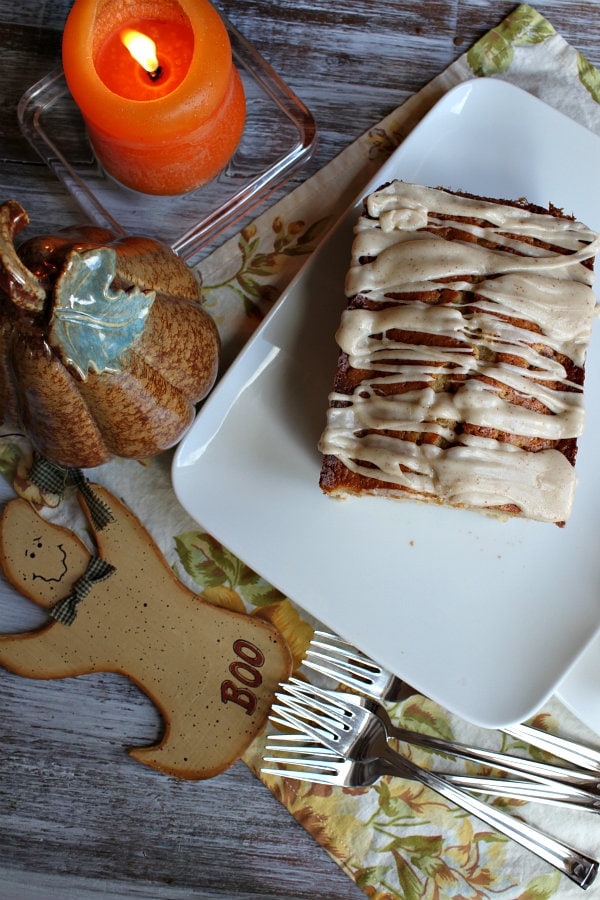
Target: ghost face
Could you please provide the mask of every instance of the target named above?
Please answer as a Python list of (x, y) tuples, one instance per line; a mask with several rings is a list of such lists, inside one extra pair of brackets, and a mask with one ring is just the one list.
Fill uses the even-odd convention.
[(8, 503), (2, 512), (0, 519), (0, 566), (5, 576), (14, 587), (28, 597), (44, 606), (52, 605), (57, 599), (67, 594), (75, 580), (82, 574), (89, 559), (89, 553), (81, 541), (71, 530), (52, 523), (40, 516), (26, 501), (19, 498)]
[(24, 549), (22, 564), (18, 567), (23, 578), (23, 582), (39, 580), (48, 583), (55, 583), (60, 584), (67, 574), (66, 553), (63, 545), (49, 542), (40, 535), (33, 536), (28, 544)]

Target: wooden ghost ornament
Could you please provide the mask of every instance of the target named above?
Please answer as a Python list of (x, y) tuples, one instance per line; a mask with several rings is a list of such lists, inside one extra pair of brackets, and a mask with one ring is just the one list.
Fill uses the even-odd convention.
[(216, 775), (237, 760), (264, 727), (278, 683), (289, 676), (292, 665), (291, 654), (279, 631), (261, 619), (217, 607), (199, 598), (178, 580), (146, 529), (127, 507), (104, 488), (93, 484), (79, 499), (96, 539), (97, 554), (91, 554), (76, 534), (39, 516), (23, 498), (9, 501), (0, 518), (0, 562), (6, 577), (19, 592), (50, 611), (49, 623), (35, 631), (0, 636), (0, 664), (16, 674), (31, 678), (60, 678), (101, 671), (125, 674), (152, 699), (164, 719), (165, 733), (155, 746), (130, 749), (133, 758), (162, 772), (183, 778), (198, 779)]

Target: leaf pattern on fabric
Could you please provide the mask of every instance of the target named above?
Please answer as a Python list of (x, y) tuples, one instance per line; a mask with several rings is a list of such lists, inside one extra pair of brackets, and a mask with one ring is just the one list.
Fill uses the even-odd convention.
[(374, 159), (383, 162), (388, 159), (401, 143), (402, 136), (396, 133), (388, 132), (383, 127), (377, 127), (370, 130), (368, 135), (369, 145), (369, 159)]
[(506, 72), (511, 66), (514, 56), (514, 47), (540, 43), (555, 34), (555, 29), (537, 10), (526, 4), (522, 4), (497, 27), (482, 37), (466, 54), (466, 60), (475, 75), (481, 77), (497, 75)]
[(595, 102), (600, 103), (600, 72), (593, 66), (592, 66), (582, 54), (577, 52), (577, 67), (579, 80), (589, 93)]
[[(250, 224), (241, 230), (238, 240), (239, 261), (236, 269), (224, 282), (203, 284), (202, 290), (205, 300), (210, 303), (212, 295), (227, 289), (237, 295), (244, 304), (246, 315), (251, 319), (261, 320), (265, 312), (278, 299), (280, 292), (272, 285), (273, 278), (291, 266), (289, 261), (309, 255), (331, 222), (328, 216), (308, 224), (300, 220), (284, 221), (279, 215), (271, 220), (270, 246), (266, 249), (261, 246), (262, 241), (255, 224)], [(296, 269), (299, 265), (292, 262), (292, 268)]]
[(258, 577), (249, 568), (242, 563), (218, 541), (209, 534), (201, 531), (189, 531), (174, 537), (177, 553), (186, 572), (200, 585), (204, 587), (223, 585), (227, 580), (232, 588)]
[(474, 74), (479, 77), (484, 77), (501, 74), (508, 70), (513, 60), (514, 53), (512, 45), (498, 30), (486, 35), (477, 42), (467, 54), (467, 60)]
[[(265, 606), (283, 599), (283, 594), (270, 585), (208, 533), (200, 531), (190, 531), (174, 536), (176, 552), (185, 571), (195, 582), (206, 590), (224, 586), (227, 582), (231, 589), (237, 591), (250, 607)], [(206, 598), (219, 596), (214, 593)]]
[(523, 893), (518, 896), (515, 900), (549, 900), (550, 897), (554, 896), (558, 889), (561, 877), (557, 871), (553, 873), (533, 879)]
[(426, 698), (419, 696), (405, 702), (403, 710), (403, 720), (407, 728), (448, 740), (453, 740), (454, 736), (448, 719), (436, 704)]
[[(517, 739), (505, 734), (503, 735), (502, 748), (502, 752), (512, 753), (516, 750), (521, 750), (537, 761), (550, 763), (558, 765), (564, 765), (564, 761), (543, 750), (530, 744), (526, 741), (522, 739)], [(528, 723), (539, 730), (553, 734), (557, 734), (559, 730), (558, 723), (550, 714), (542, 712), (532, 718)]]
[(533, 8), (527, 5), (522, 5), (509, 17), (508, 30), (514, 27), (515, 31), (513, 42), (516, 46), (523, 46), (541, 43), (556, 34), (555, 29), (548, 20)]

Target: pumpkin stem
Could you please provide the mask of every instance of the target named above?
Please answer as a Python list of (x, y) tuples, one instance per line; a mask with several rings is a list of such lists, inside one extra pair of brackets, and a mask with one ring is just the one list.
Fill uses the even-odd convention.
[(35, 313), (43, 311), (46, 297), (46, 292), (34, 274), (26, 268), (18, 256), (14, 244), (14, 237), (29, 224), (28, 214), (16, 200), (10, 200), (0, 205), (0, 290), (4, 291), (14, 304), (24, 310)]

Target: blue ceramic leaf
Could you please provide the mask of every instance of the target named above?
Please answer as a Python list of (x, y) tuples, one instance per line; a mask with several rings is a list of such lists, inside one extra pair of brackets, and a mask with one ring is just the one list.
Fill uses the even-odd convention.
[(143, 331), (149, 311), (155, 298), (155, 292), (132, 287), (129, 291), (111, 289), (111, 285), (116, 273), (116, 252), (113, 248), (102, 247), (83, 251), (72, 251), (55, 286), (55, 304), (49, 332), (49, 341), (65, 365), (76, 370), (80, 378), (85, 380), (89, 372), (120, 371), (119, 357), (130, 348)]

